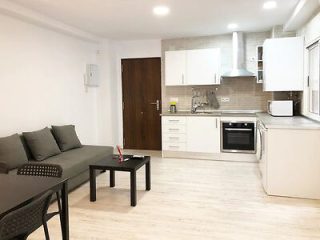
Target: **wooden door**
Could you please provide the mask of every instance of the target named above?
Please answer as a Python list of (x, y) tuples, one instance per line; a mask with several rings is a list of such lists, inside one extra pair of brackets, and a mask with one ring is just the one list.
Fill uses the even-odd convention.
[(129, 149), (161, 150), (161, 119), (160, 115), (161, 111), (161, 58), (145, 58), (141, 59), (122, 59), (122, 83), (123, 105), (123, 128), (124, 148)]

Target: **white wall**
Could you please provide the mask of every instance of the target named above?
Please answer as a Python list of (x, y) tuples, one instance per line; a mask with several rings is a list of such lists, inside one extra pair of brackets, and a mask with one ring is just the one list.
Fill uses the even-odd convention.
[(86, 93), (83, 82), (86, 63), (97, 63), (96, 52), (99, 46), (95, 44), (30, 24), (4, 15), (0, 15), (0, 80), (1, 84), (0, 91), (0, 107), (1, 111), (0, 124), (0, 137), (19, 132), (37, 130), (49, 125), (75, 124), (80, 140), (84, 143), (94, 144), (98, 143), (98, 134), (97, 89), (90, 89)]
[(117, 89), (115, 98), (115, 107), (113, 108), (115, 111), (115, 120), (114, 118), (115, 123), (114, 127), (118, 130), (116, 136), (115, 143), (121, 146), (123, 145), (123, 126), (122, 103), (122, 86), (121, 63), (121, 59), (134, 58), (144, 58), (157, 57), (161, 57), (161, 40), (135, 40), (133, 41), (119, 41), (114, 44), (114, 48), (116, 52), (116, 71), (115, 75), (116, 79), (116, 89)]
[(117, 111), (115, 110), (118, 105), (118, 101), (116, 98), (117, 83), (116, 78), (116, 53), (113, 41), (104, 40), (100, 45), (99, 50), (98, 58), (98, 62), (100, 67), (100, 85), (97, 91), (97, 105), (98, 121), (97, 125), (98, 131), (98, 143), (102, 145), (107, 145), (114, 146), (116, 142), (118, 132), (117, 129)]
[[(97, 43), (57, 31), (36, 25), (15, 17), (0, 14), (0, 80), (1, 84), (0, 95), (1, 118), (0, 123), (0, 137), (23, 131), (31, 131), (52, 125), (75, 124), (80, 140), (85, 144), (113, 145), (117, 144), (122, 145), (123, 140), (122, 111), (122, 93), (121, 58), (138, 58), (161, 57), (161, 40), (112, 41), (106, 40)], [(95, 63), (99, 65), (100, 77), (100, 87), (85, 89), (83, 77), (87, 63)]]

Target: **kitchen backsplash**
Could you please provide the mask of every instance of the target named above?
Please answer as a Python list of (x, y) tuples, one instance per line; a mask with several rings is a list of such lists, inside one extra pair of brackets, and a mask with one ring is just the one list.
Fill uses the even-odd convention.
[[(164, 70), (165, 59), (164, 56), (165, 51), (210, 48), (221, 48), (221, 71), (224, 72), (232, 68), (232, 37), (231, 33), (226, 35), (213, 36), (190, 38), (163, 40), (162, 43), (162, 105), (163, 112), (168, 111), (169, 107), (170, 98), (178, 98), (177, 106), (178, 110), (191, 110), (192, 87), (190, 86), (165, 87)], [(220, 85), (211, 86), (195, 87), (204, 93), (207, 90), (214, 91), (220, 104), (220, 110), (261, 110), (265, 111), (267, 107), (267, 101), (272, 99), (272, 93), (263, 92), (262, 88), (262, 84), (257, 84), (255, 79), (237, 78), (239, 79), (223, 79)], [(271, 34), (270, 32), (263, 32), (261, 33), (249, 33), (245, 34), (246, 58), (247, 68), (249, 71), (256, 72), (256, 63), (254, 58), (256, 58), (256, 49), (258, 45), (262, 45), (266, 38), (270, 38)], [(229, 98), (230, 102), (221, 102), (221, 97), (225, 98)]]
[[(267, 105), (268, 100), (272, 99), (272, 93), (267, 93), (262, 91), (262, 84), (256, 84), (255, 80), (242, 79), (238, 79), (228, 80), (223, 80), (222, 85), (215, 86), (195, 87), (195, 90), (199, 90), (204, 95), (206, 90), (215, 92), (218, 101), (220, 105), (220, 110), (261, 110), (266, 111)], [(166, 95), (163, 99), (163, 110), (164, 112), (168, 111), (170, 103), (170, 98), (178, 98), (177, 109), (180, 110), (191, 110), (192, 87), (166, 87)], [(222, 102), (220, 98), (229, 98), (230, 102)]]

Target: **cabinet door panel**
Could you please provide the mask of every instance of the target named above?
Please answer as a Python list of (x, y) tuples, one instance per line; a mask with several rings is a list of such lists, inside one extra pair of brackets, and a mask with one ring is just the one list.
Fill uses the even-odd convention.
[(220, 153), (220, 122), (219, 118), (211, 117), (189, 117), (187, 120), (187, 151), (191, 152), (210, 153)]
[(299, 37), (300, 38), (292, 38), (270, 39), (266, 40), (264, 44), (264, 91), (303, 91), (303, 39)]
[(219, 79), (220, 79), (219, 73), (220, 63), (220, 49), (202, 49), (198, 50), (188, 50), (187, 53), (187, 83), (189, 85), (211, 85), (220, 83)]
[(183, 85), (185, 84), (186, 76), (186, 72), (185, 74), (186, 68), (186, 51), (169, 51), (165, 52), (165, 85), (168, 86), (176, 86)]

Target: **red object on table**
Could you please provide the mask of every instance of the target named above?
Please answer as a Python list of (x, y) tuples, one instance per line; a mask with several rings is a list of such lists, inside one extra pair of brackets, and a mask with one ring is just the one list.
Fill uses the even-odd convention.
[(119, 145), (117, 145), (117, 149), (119, 154), (119, 163), (122, 163), (124, 160), (123, 155), (121, 151), (121, 149)]

